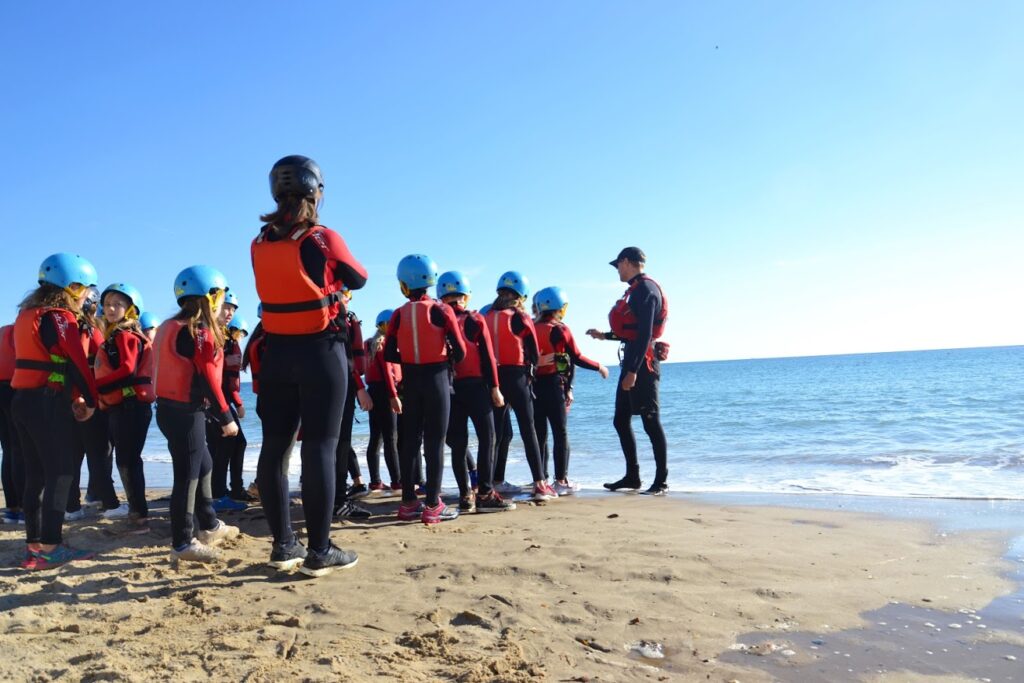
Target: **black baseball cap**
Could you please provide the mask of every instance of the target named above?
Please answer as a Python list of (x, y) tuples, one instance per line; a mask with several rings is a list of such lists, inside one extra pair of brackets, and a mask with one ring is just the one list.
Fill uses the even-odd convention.
[(639, 247), (630, 246), (621, 250), (615, 260), (609, 262), (611, 266), (616, 267), (621, 260), (626, 259), (638, 263), (645, 263), (646, 259), (644, 252)]

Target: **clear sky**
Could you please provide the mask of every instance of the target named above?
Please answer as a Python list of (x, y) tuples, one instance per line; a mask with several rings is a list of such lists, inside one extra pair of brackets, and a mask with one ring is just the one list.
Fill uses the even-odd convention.
[[(221, 267), (243, 300), (242, 314), (255, 319), (255, 292), (248, 256), (260, 213), (272, 208), (266, 173), (277, 157), (302, 153), (320, 162), (327, 182), (322, 221), (340, 232), (372, 275), (352, 306), (365, 320), (400, 302), (394, 268), (404, 253), (427, 252), (445, 269), (462, 269), (472, 279), (477, 307), (490, 300), (500, 272), (521, 269), (537, 288), (557, 283), (569, 291), (571, 328), (606, 327), (606, 312), (624, 288), (606, 262), (631, 243), (648, 252), (648, 269), (670, 296), (673, 361), (1012, 344), (1024, 342), (1022, 260), (1024, 245), (1024, 2), (587, 2), (102, 2), (5, 3), (0, 20), (0, 198), (5, 215), (0, 263), (0, 309), (8, 321), (48, 253), (75, 249), (95, 262), (103, 282), (126, 279), (141, 288), (151, 311), (173, 313), (172, 277), (187, 264), (207, 263)], [(614, 344), (586, 340), (583, 352), (613, 362)]]

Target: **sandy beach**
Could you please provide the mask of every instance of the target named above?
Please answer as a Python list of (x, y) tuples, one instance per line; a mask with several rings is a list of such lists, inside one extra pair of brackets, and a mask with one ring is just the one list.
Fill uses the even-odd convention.
[[(621, 495), (558, 500), (541, 505), (523, 504), (516, 512), (469, 516), (434, 528), (394, 522), (395, 499), (366, 500), (375, 515), (366, 523), (336, 523), (335, 542), (359, 551), (359, 566), (316, 580), (265, 568), (271, 542), (259, 508), (223, 516), (244, 534), (225, 549), (225, 562), (218, 566), (191, 565), (172, 570), (167, 559), (169, 532), (164, 503), (159, 503), (149, 535), (125, 535), (122, 523), (93, 519), (65, 525), (70, 544), (98, 551), (97, 559), (35, 574), (13, 568), (23, 553), (23, 528), (0, 526), (0, 648), (6, 654), (0, 673), (9, 680), (232, 680), (573, 681), (702, 680), (723, 681), (810, 680), (800, 672), (821, 656), (792, 637), (795, 632), (828, 633), (864, 626), (863, 613), (896, 603), (965, 615), (1016, 589), (1008, 574), (1012, 564), (1002, 558), (1006, 536), (992, 533), (941, 534), (927, 524), (854, 513), (708, 504), (684, 499)], [(849, 671), (849, 680), (970, 680), (953, 671), (939, 678), (918, 676), (895, 651), (871, 672)], [(984, 638), (1017, 652), (1020, 635), (989, 633)], [(755, 648), (739, 642), (741, 635), (760, 632), (771, 642)], [(768, 673), (758, 662), (771, 659), (793, 676)], [(1008, 659), (993, 664), (993, 672), (1007, 674), (1021, 663)]]

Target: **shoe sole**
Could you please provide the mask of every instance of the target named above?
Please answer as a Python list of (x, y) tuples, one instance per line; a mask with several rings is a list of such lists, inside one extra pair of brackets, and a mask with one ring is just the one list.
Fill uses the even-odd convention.
[(343, 565), (333, 565), (317, 569), (311, 568), (304, 564), (299, 568), (299, 572), (305, 575), (316, 578), (329, 574), (333, 569), (342, 570), (354, 568), (358, 563), (358, 558), (350, 563)]
[(283, 561), (271, 561), (267, 563), (267, 566), (279, 571), (293, 571), (300, 567), (304, 563), (304, 558), (297, 558)]
[(478, 507), (475, 512), (484, 514), (488, 513), (503, 512), (512, 511), (516, 509), (516, 507), (513, 503), (513, 505), (506, 507), (486, 508), (488, 507)]

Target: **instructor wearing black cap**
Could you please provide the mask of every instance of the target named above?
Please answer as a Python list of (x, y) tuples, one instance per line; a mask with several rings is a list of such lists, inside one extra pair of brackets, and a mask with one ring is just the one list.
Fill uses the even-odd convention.
[(637, 247), (625, 247), (610, 264), (617, 269), (621, 281), (628, 283), (629, 288), (608, 314), (611, 330), (605, 333), (591, 328), (587, 333), (594, 338), (621, 341), (621, 375), (616, 392), (614, 425), (619, 437), (626, 463), (626, 474), (621, 480), (603, 485), (610, 490), (641, 488), (636, 440), (631, 425), (631, 417), (638, 414), (651, 443), (656, 465), (655, 482), (643, 493), (662, 496), (667, 490), (667, 445), (659, 414), (659, 394), (660, 364), (665, 346), (655, 343), (663, 333), (668, 314), (668, 305), (660, 286), (644, 273), (646, 258), (644, 252)]

